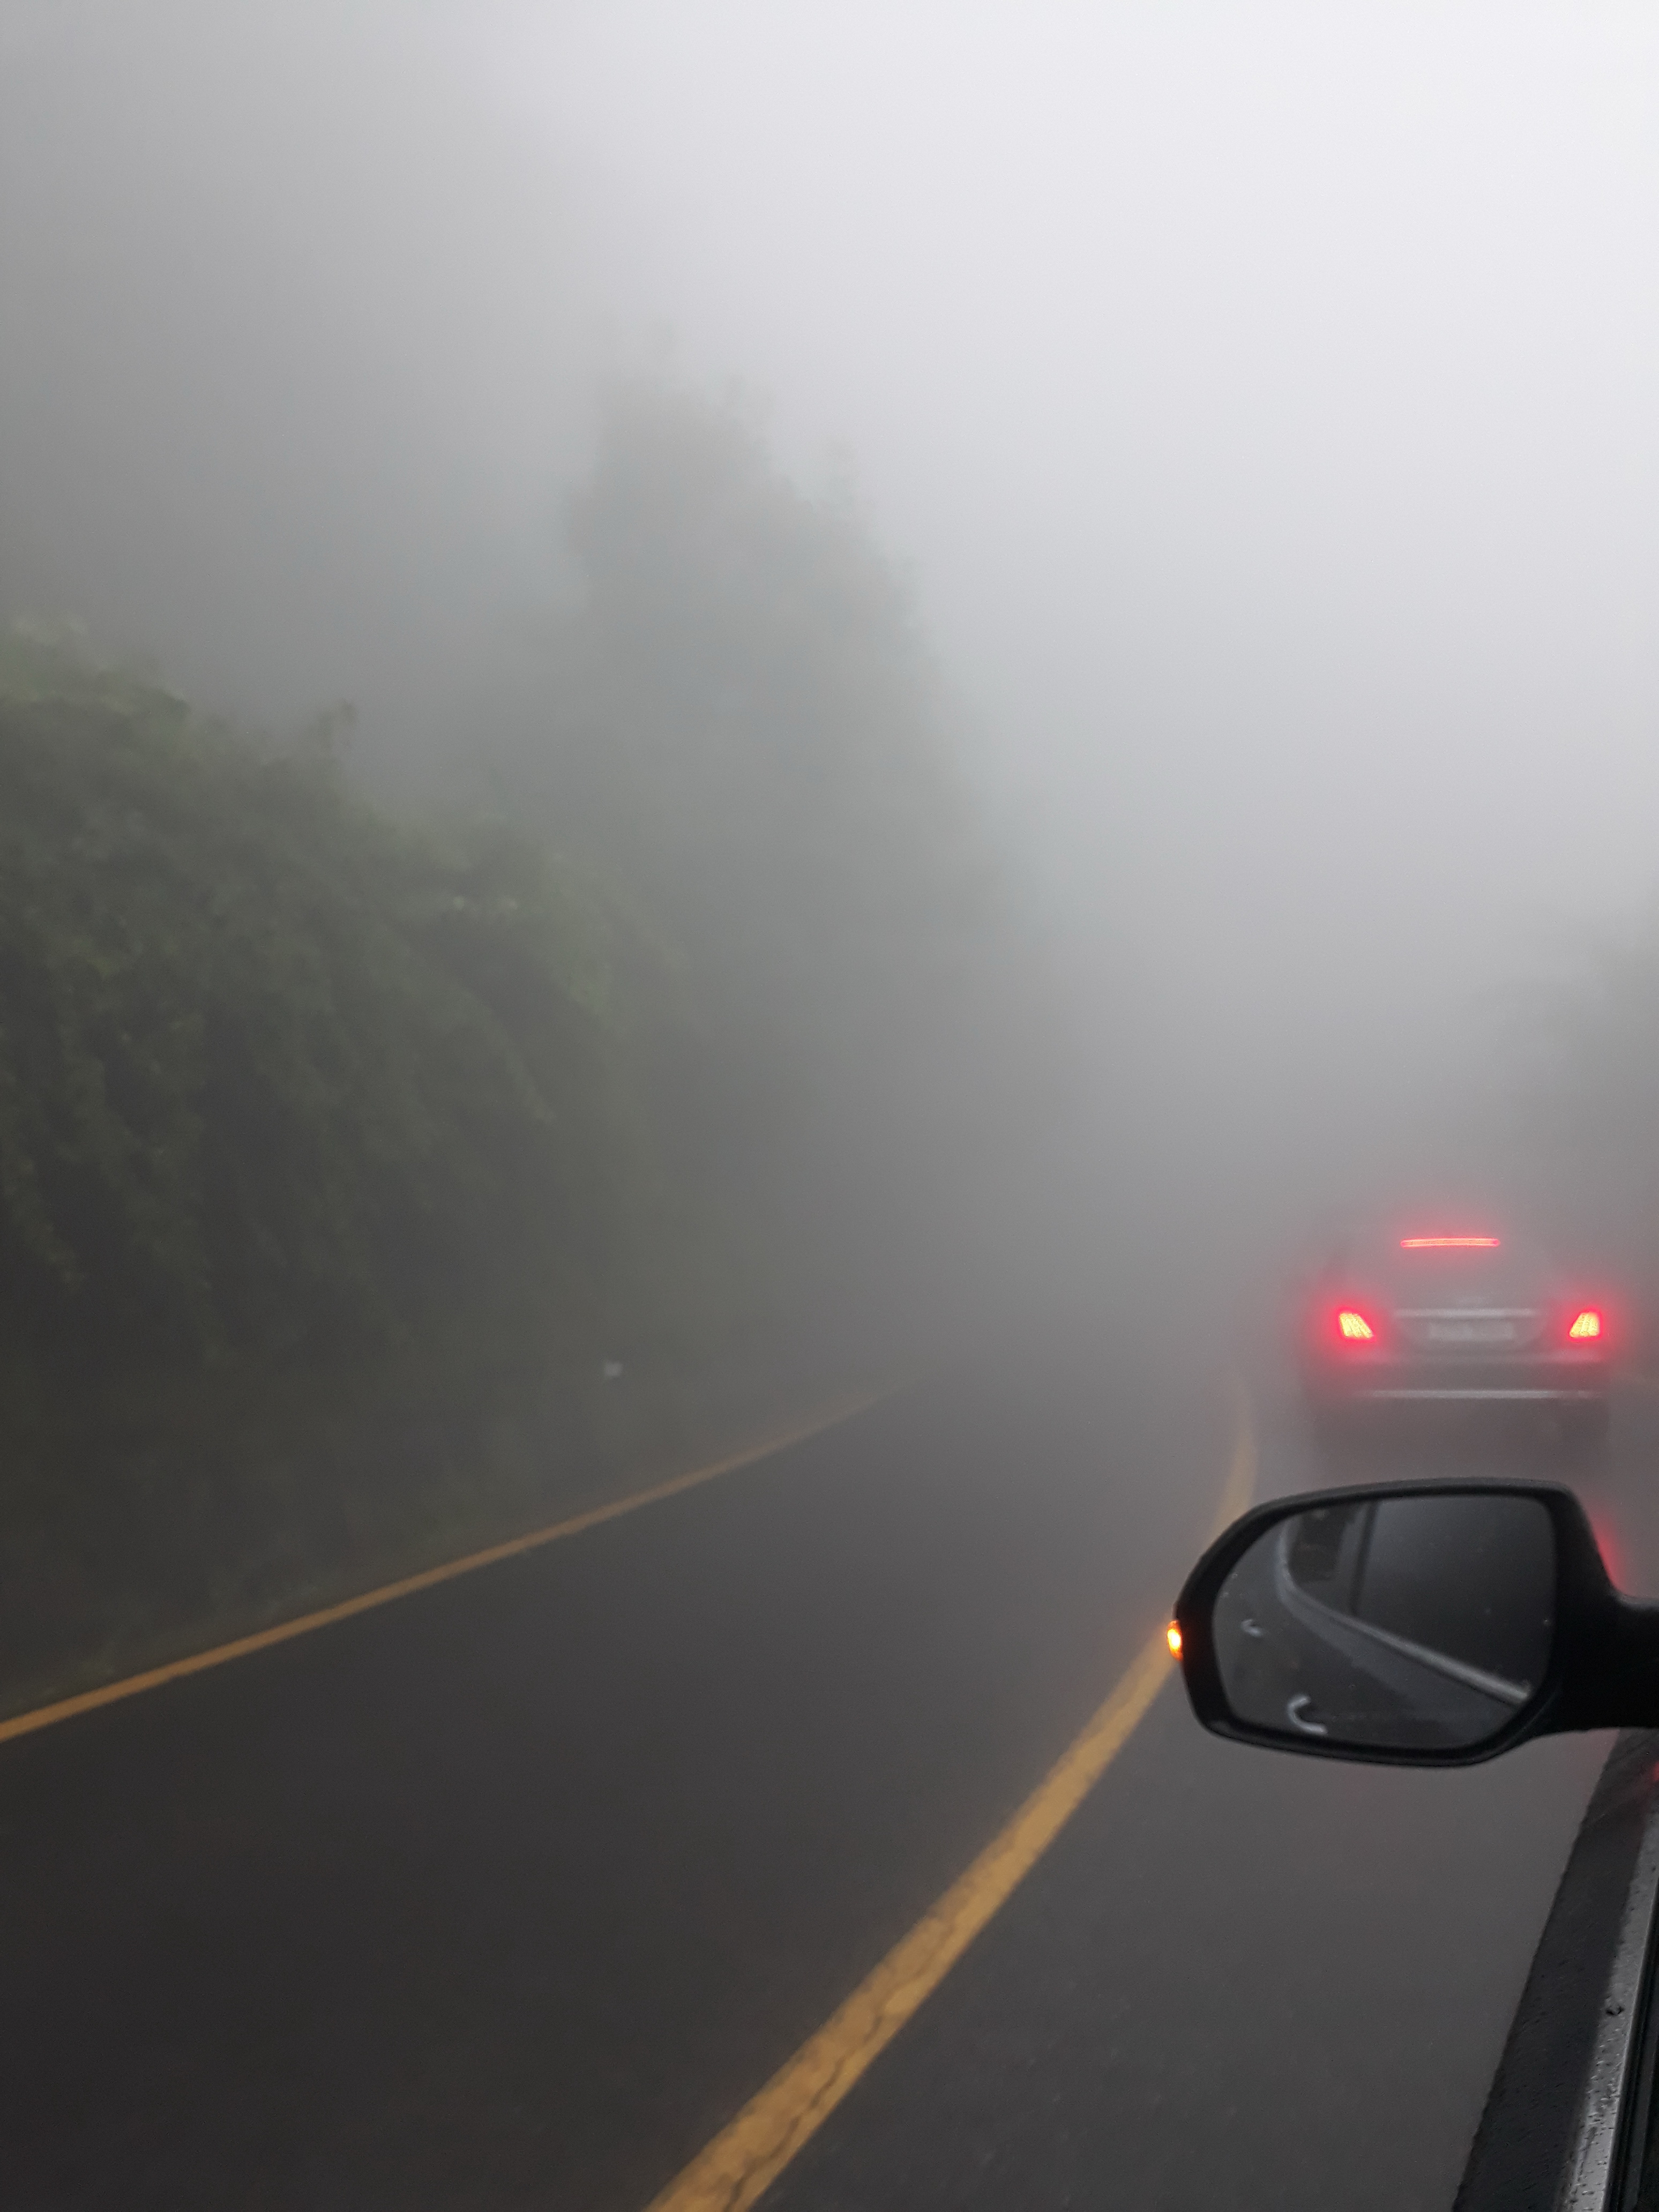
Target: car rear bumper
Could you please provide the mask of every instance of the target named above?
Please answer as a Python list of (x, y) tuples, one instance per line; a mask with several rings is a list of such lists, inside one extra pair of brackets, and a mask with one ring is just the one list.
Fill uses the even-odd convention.
[(1312, 1401), (1329, 1404), (1587, 1405), (1606, 1402), (1612, 1381), (1606, 1362), (1565, 1358), (1557, 1360), (1465, 1363), (1389, 1360), (1316, 1363), (1304, 1371), (1305, 1388)]
[(1509, 1383), (1496, 1385), (1388, 1385), (1345, 1389), (1323, 1395), (1340, 1398), (1343, 1402), (1434, 1401), (1524, 1403), (1528, 1402), (1592, 1403), (1603, 1401), (1607, 1395), (1606, 1382), (1539, 1385)]

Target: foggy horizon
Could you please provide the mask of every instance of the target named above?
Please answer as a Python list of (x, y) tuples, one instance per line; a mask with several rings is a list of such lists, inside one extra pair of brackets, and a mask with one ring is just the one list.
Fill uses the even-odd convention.
[(1024, 902), (1049, 934), (1085, 1049), (1148, 1125), (1258, 1169), (1329, 1143), (1334, 1182), (1368, 1173), (1434, 1088), (1476, 1079), (1505, 992), (1652, 904), (1658, 776), (1652, 386), (1659, 307), (1643, 224), (1659, 167), (1648, 79), (1658, 30), (1635, 10), (1168, 10), (599, 7), (246, 11), (9, 7), (3, 270), (14, 334), (1, 396), (6, 611), (88, 618), (100, 645), (153, 653), (181, 686), (257, 718), (292, 719), (352, 698), (369, 767), (465, 760), (490, 665), (524, 649), (562, 591), (561, 514), (608, 380), (653, 369), (707, 392), (742, 386), (785, 465), (810, 490), (849, 481), (877, 541), (907, 576), (956, 710), (958, 741)]

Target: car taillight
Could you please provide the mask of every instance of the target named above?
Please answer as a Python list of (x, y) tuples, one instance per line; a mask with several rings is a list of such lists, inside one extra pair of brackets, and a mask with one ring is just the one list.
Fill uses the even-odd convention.
[(1604, 1321), (1602, 1314), (1596, 1309), (1585, 1309), (1579, 1311), (1571, 1323), (1566, 1334), (1571, 1340), (1583, 1341), (1599, 1340), (1604, 1333)]
[(1374, 1340), (1376, 1331), (1363, 1314), (1353, 1309), (1340, 1309), (1336, 1315), (1336, 1328), (1339, 1337), (1346, 1342), (1364, 1342)]

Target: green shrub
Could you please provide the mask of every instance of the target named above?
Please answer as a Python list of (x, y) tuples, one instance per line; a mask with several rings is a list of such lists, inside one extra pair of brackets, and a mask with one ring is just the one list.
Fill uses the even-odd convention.
[(394, 825), (347, 784), (326, 728), (297, 745), (260, 743), (201, 720), (155, 684), (94, 671), (61, 652), (21, 639), (0, 664), (0, 1312), (12, 1351), (87, 1375), (137, 1363), (372, 1351), (453, 1321), (593, 1332), (616, 1298), (656, 1183), (647, 1131), (631, 1098), (599, 924), (535, 847), (497, 828), (447, 832)]

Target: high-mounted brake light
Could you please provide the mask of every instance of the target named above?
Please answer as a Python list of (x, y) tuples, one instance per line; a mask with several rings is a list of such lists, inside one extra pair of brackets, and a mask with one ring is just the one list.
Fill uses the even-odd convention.
[(1571, 1323), (1568, 1331), (1569, 1339), (1582, 1340), (1599, 1340), (1603, 1332), (1603, 1316), (1598, 1310), (1586, 1309), (1580, 1311)]
[(1336, 1316), (1338, 1332), (1343, 1339), (1352, 1341), (1374, 1340), (1375, 1330), (1364, 1316), (1355, 1310), (1345, 1309), (1339, 1311)]
[(1400, 1243), (1402, 1250), (1439, 1249), (1489, 1249), (1500, 1248), (1501, 1239), (1492, 1236), (1431, 1236), (1401, 1238)]

